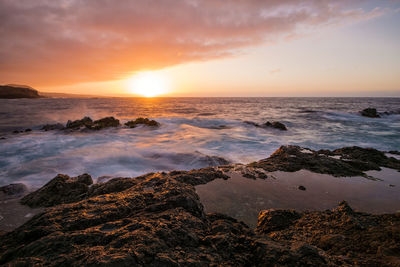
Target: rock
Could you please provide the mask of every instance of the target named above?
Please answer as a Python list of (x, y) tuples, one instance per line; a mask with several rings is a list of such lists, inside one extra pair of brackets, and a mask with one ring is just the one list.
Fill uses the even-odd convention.
[(51, 190), (57, 195), (72, 196), (64, 201), (59, 201), (61, 197), (57, 196), (59, 205), (46, 209), (15, 230), (1, 235), (0, 244), (0, 264), (6, 266), (31, 266), (35, 265), (52, 266), (163, 266), (167, 265), (222, 266), (348, 266), (357, 265), (380, 266), (400, 259), (398, 252), (398, 236), (400, 232), (400, 214), (373, 215), (355, 212), (344, 202), (337, 208), (330, 211), (297, 212), (292, 210), (270, 210), (260, 212), (257, 228), (253, 231), (243, 223), (225, 215), (216, 213), (206, 214), (192, 184), (223, 177), (217, 168), (207, 168), (202, 170), (184, 171), (174, 171), (167, 173), (151, 173), (134, 178), (116, 178), (104, 183), (92, 186), (89, 192), (75, 198), (75, 188), (66, 186), (65, 183), (81, 183), (87, 186), (91, 181), (89, 174), (73, 178), (58, 176), (36, 192), (46, 192), (49, 198)]
[(362, 116), (373, 118), (378, 118), (381, 116), (376, 112), (378, 111), (374, 108), (367, 108), (365, 109), (360, 112)]
[[(262, 222), (265, 218), (259, 217), (260, 229), (257, 225), (256, 231), (261, 234), (266, 235), (274, 241), (283, 244), (287, 243), (292, 244), (292, 250), (297, 251), (302, 254), (307, 254), (312, 258), (321, 256), (323, 260), (331, 259), (335, 262), (335, 266), (339, 265), (378, 266), (397, 266), (400, 261), (400, 247), (398, 243), (396, 235), (400, 233), (400, 214), (394, 214), (374, 215), (353, 211), (346, 202), (341, 202), (339, 207), (331, 210), (323, 211), (313, 211), (298, 213), (300, 217), (282, 230), (272, 232), (268, 231), (264, 232)], [(336, 262), (341, 259), (342, 263)]]
[(93, 122), (93, 124), (90, 128), (90, 129), (99, 130), (105, 128), (113, 127), (117, 127), (121, 125), (120, 124), (119, 120), (114, 118), (115, 117), (106, 117), (101, 119), (100, 119)]
[(60, 204), (69, 203), (75, 202), (85, 198), (87, 195), (89, 190), (89, 186), (93, 183), (91, 176), (87, 174), (84, 174), (77, 177), (70, 177), (66, 175), (59, 174), (40, 189), (31, 193), (27, 195), (21, 199), (21, 204), (27, 205), (33, 208), (36, 207), (48, 207)]
[(286, 126), (282, 123), (281, 122), (273, 121), (272, 123), (268, 121), (263, 125), (266, 127), (271, 127), (277, 129), (286, 131), (287, 130)]
[(29, 128), (28, 128), (24, 130), (26, 131), (24, 132), (31, 132), (33, 130)]
[(244, 123), (257, 127), (262, 128), (273, 128), (281, 130), (287, 130), (286, 126), (283, 123), (279, 122), (276, 121), (272, 122), (267, 121), (266, 123), (261, 125), (257, 123), (250, 121), (244, 121)]
[(304, 186), (300, 185), (298, 188), (299, 190), (306, 191), (306, 188)]
[(395, 155), (400, 155), (400, 151), (390, 150), (392, 151), (388, 151), (388, 153)]
[(0, 200), (2, 200), (12, 198), (16, 198), (20, 197), (28, 192), (28, 189), (26, 185), (21, 183), (15, 183), (17, 184), (12, 184), (0, 187)]
[(182, 171), (172, 171), (168, 173), (168, 174), (176, 180), (185, 183), (195, 186), (196, 185), (205, 184), (216, 179), (225, 179), (223, 180), (229, 179), (229, 176), (225, 175), (222, 171), (217, 169), (213, 167), (207, 167), (209, 168), (198, 169), (200, 170)]
[(137, 118), (137, 119), (133, 121), (133, 120), (126, 122), (125, 125), (131, 128), (134, 128), (138, 126), (139, 125), (144, 125), (152, 127), (157, 127), (161, 124), (154, 120), (150, 120), (147, 118)]
[[(216, 214), (206, 215), (193, 186), (178, 181), (166, 174), (151, 174), (141, 177), (107, 182), (103, 186), (108, 189), (94, 196), (86, 198), (74, 203), (47, 208), (44, 213), (34, 217), (16, 230), (3, 236), (0, 242), (0, 265), (19, 265), (86, 266), (95, 265), (112, 266), (161, 266), (170, 264), (187, 265), (209, 265), (214, 264), (226, 266), (241, 265), (253, 265), (253, 232), (247, 226), (227, 216)], [(143, 189), (153, 187), (151, 192)], [(118, 188), (114, 192), (112, 188)]]
[(89, 117), (85, 117), (80, 120), (76, 120), (74, 121), (68, 120), (67, 125), (66, 123), (66, 128), (68, 129), (72, 129), (89, 128), (89, 129), (92, 127), (93, 123), (92, 119)]
[(85, 129), (92, 130), (100, 130), (106, 128), (112, 127), (116, 127), (120, 126), (120, 124), (119, 120), (114, 118), (115, 117), (107, 117), (94, 121), (89, 117), (84, 117), (83, 119), (79, 120), (71, 121), (69, 120), (66, 125), (66, 129), (77, 130)]
[(55, 123), (57, 124), (46, 124), (42, 126), (41, 130), (47, 131), (54, 130), (61, 130), (65, 128), (63, 124), (59, 123)]
[(279, 210), (272, 209), (268, 210), (260, 211), (258, 219), (257, 227), (256, 231), (263, 234), (284, 229), (290, 226), (293, 222), (301, 217), (299, 213), (293, 210)]
[(11, 85), (0, 85), (0, 98), (12, 99), (17, 98), (40, 98), (43, 97), (39, 95), (38, 91), (28, 86), (20, 85), (13, 85), (9, 84)]
[(272, 154), (269, 158), (248, 164), (248, 167), (265, 169), (266, 172), (281, 171), (295, 172), (304, 169), (317, 173), (330, 174), (337, 177), (344, 176), (368, 176), (363, 172), (370, 170), (380, 170), (380, 167), (385, 167), (400, 170), (400, 160), (391, 157), (387, 157), (385, 153), (371, 148), (351, 147), (347, 147), (331, 151), (329, 150), (323, 150), (317, 151), (289, 145), (290, 146), (282, 146)]
[(123, 191), (137, 184), (137, 180), (129, 178), (114, 178), (104, 183), (98, 183), (91, 186), (89, 190), (89, 196), (94, 196), (101, 195)]
[(353, 209), (350, 207), (346, 201), (341, 201), (338, 206), (338, 207), (333, 210), (335, 212), (341, 213), (352, 214), (354, 213)]

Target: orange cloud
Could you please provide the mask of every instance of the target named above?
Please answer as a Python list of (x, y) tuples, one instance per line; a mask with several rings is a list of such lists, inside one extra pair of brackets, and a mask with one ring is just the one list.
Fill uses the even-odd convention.
[(206, 60), (234, 55), (243, 48), (297, 34), (300, 28), (339, 23), (349, 20), (369, 18), (381, 14), (382, 10), (365, 11), (364, 9), (346, 7), (349, 3), (359, 1), (311, 0), (227, 0), (223, 1), (199, 0), (188, 0), (184, 1), (168, 0), (159, 1), (153, 0), (122, 1), (102, 0), (91, 1), (67, 0), (59, 1), (45, 0), (0, 0), (0, 69), (2, 82), (22, 82), (35, 85), (57, 85), (82, 82), (112, 80), (138, 70), (160, 68), (187, 62)]

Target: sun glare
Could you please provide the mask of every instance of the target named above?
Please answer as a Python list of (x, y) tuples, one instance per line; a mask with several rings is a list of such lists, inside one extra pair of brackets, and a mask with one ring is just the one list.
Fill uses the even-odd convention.
[(127, 80), (127, 87), (131, 93), (141, 95), (145, 97), (153, 97), (165, 94), (169, 91), (169, 85), (167, 80), (165, 76), (161, 74), (153, 72), (144, 72), (139, 74), (135, 75)]

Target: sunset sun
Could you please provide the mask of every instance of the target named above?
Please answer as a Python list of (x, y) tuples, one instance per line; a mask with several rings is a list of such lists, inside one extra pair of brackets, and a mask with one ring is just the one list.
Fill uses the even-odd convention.
[(146, 97), (153, 97), (165, 94), (169, 91), (169, 84), (165, 76), (155, 72), (144, 72), (133, 76), (127, 80), (127, 85), (128, 89), (131, 93), (140, 95)]

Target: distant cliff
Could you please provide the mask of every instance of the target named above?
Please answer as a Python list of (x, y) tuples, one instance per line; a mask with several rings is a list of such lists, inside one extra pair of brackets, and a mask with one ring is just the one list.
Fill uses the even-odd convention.
[(38, 91), (28, 86), (20, 85), (0, 85), (0, 98), (12, 99), (15, 98), (40, 98), (43, 97), (39, 95)]

